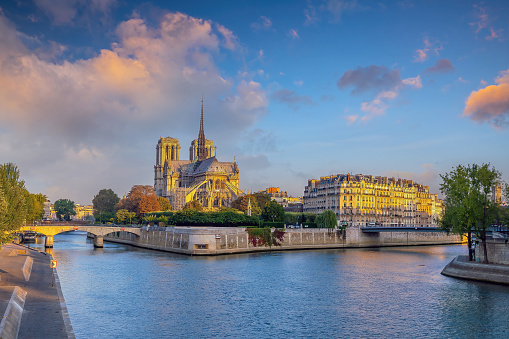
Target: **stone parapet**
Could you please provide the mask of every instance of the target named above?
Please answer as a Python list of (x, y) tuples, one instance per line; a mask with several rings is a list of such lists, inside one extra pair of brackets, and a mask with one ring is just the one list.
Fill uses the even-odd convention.
[(468, 256), (458, 256), (451, 261), (443, 270), (441, 274), (452, 277), (464, 279), (480, 281), (500, 284), (509, 285), (509, 265), (491, 264), (485, 264), (473, 261), (474, 262), (468, 261)]
[(280, 246), (266, 247), (256, 247), (250, 244), (246, 227), (143, 227), (139, 237), (125, 232), (116, 232), (104, 236), (104, 241), (123, 243), (145, 248), (192, 255), (214, 255), (249, 252), (257, 252), (271, 250), (290, 250), (336, 248), (374, 247), (395, 246), (429, 245), (461, 243), (461, 237), (439, 233), (398, 232), (374, 233), (364, 233), (358, 228), (348, 228), (344, 230), (312, 229), (285, 229), (286, 234)]

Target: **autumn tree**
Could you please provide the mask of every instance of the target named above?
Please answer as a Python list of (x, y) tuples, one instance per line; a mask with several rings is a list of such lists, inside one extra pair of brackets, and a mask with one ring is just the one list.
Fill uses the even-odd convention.
[(126, 198), (120, 200), (116, 207), (117, 210), (126, 209), (131, 212), (135, 212), (138, 219), (141, 221), (145, 213), (155, 211), (160, 211), (161, 209), (156, 195), (153, 186), (147, 185), (134, 185), (131, 189)]
[(68, 199), (60, 199), (54, 202), (54, 208), (57, 216), (59, 220), (64, 220), (68, 221), (71, 220), (71, 216), (77, 215), (76, 214), (74, 207), (75, 209), (75, 203), (72, 201)]
[(159, 203), (161, 210), (162, 211), (171, 211), (171, 205), (170, 201), (166, 198), (162, 197), (157, 197), (157, 199)]
[(109, 220), (115, 216), (115, 206), (120, 200), (117, 194), (113, 190), (109, 189), (101, 189), (94, 197), (92, 201), (93, 205), (94, 213), (94, 218), (101, 223)]
[(488, 164), (476, 165), (476, 164), (465, 166), (459, 165), (452, 171), (441, 176), (443, 182), (440, 187), (441, 191), (445, 196), (444, 205), (445, 206), (444, 213), (440, 220), (441, 227), (445, 230), (462, 235), (467, 233), (469, 253), (469, 260), (473, 260), (471, 241), (472, 232), (480, 240), (484, 255), (484, 262), (489, 264), (486, 245), (486, 235), (488, 227), (496, 220), (499, 209), (498, 205), (491, 197), (493, 187), (500, 183), (501, 174)]

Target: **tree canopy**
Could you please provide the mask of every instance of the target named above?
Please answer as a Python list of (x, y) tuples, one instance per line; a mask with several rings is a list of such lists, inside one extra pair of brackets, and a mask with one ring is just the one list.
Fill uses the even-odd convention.
[(495, 200), (490, 198), (493, 193), (493, 188), (500, 183), (501, 174), (488, 164), (477, 165), (477, 164), (467, 166), (459, 165), (450, 172), (440, 176), (443, 181), (440, 187), (441, 191), (445, 196), (444, 203), (445, 209), (440, 221), (441, 227), (448, 231), (459, 234), (467, 234), (469, 242), (469, 257), (472, 261), (471, 244), (471, 233), (473, 232), (481, 242), (484, 253), (485, 263), (489, 263), (486, 247), (486, 232), (488, 228), (494, 221), (497, 217), (499, 207)]
[(76, 215), (75, 209), (75, 203), (72, 201), (68, 199), (60, 199), (56, 201), (55, 200), (54, 207), (58, 220), (64, 220), (68, 221), (72, 218), (70, 217)]
[(134, 185), (131, 189), (126, 198), (120, 200), (116, 207), (117, 210), (122, 209), (126, 209), (131, 212), (135, 212), (138, 219), (142, 219), (145, 213), (155, 211), (160, 211), (161, 208), (157, 199), (153, 186), (147, 185)]
[(271, 200), (272, 201), (267, 202), (263, 208), (261, 215), (262, 219), (267, 221), (274, 222), (284, 222), (285, 220), (285, 215), (284, 208), (276, 202)]
[(337, 225), (337, 219), (335, 213), (331, 210), (326, 210), (316, 218), (316, 222), (319, 228), (327, 228), (331, 229), (336, 227)]
[(166, 198), (162, 197), (157, 197), (158, 202), (159, 202), (161, 212), (162, 211), (171, 211), (171, 205), (170, 201)]
[(27, 191), (21, 178), (19, 170), (16, 165), (10, 163), (0, 164), (0, 244), (7, 241), (11, 238), (12, 232), (20, 228), (24, 222), (30, 223), (41, 218), (43, 213), (44, 207), (45, 196), (41, 194), (33, 194)]
[(193, 200), (191, 201), (186, 203), (183, 209), (186, 210), (203, 211), (203, 207), (201, 203), (197, 200)]
[(113, 190), (109, 189), (101, 189), (94, 197), (92, 201), (93, 205), (94, 213), (94, 218), (101, 222), (107, 221), (112, 218), (115, 213), (115, 206), (120, 200), (117, 194)]
[(134, 212), (129, 212), (129, 211), (125, 209), (120, 209), (122, 210), (118, 210), (116, 214), (116, 218), (119, 224), (123, 224), (132, 223), (132, 220), (136, 217), (136, 213)]

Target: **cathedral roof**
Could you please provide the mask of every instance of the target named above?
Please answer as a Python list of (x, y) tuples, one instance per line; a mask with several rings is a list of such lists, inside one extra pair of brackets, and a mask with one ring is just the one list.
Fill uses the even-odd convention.
[(220, 172), (228, 174), (232, 174), (235, 173), (234, 164), (233, 162), (219, 162), (214, 155), (214, 157), (208, 158), (202, 161), (197, 161), (199, 162), (189, 164), (185, 170), (185, 175), (197, 175), (209, 173), (215, 173)]

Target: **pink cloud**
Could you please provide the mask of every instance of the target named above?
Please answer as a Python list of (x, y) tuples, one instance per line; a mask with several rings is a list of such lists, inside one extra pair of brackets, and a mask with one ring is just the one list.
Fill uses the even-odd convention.
[(469, 25), (475, 29), (475, 33), (478, 33), (487, 26), (488, 22), (488, 16), (486, 12), (486, 8), (478, 6), (479, 5), (474, 4), (474, 8), (477, 9), (477, 21), (473, 22), (472, 21)]
[(509, 70), (500, 72), (500, 76), (495, 79), (496, 85), (491, 85), (476, 91), (472, 91), (466, 102), (466, 105), (462, 115), (468, 117), (472, 120), (480, 123), (485, 122), (489, 123), (495, 128), (500, 129), (509, 125)]
[(290, 34), (288, 35), (294, 39), (298, 39), (301, 37), (297, 34), (299, 33), (294, 29), (290, 29), (288, 34)]
[(490, 35), (485, 37), (486, 40), (490, 40), (499, 39), (501, 38), (501, 35), (502, 29), (495, 31), (493, 27), (491, 27), (490, 30)]
[(219, 32), (223, 35), (224, 41), (223, 46), (228, 49), (230, 50), (234, 50), (238, 43), (238, 38), (234, 35), (232, 31), (221, 25), (220, 24), (216, 24), (216, 26)]

